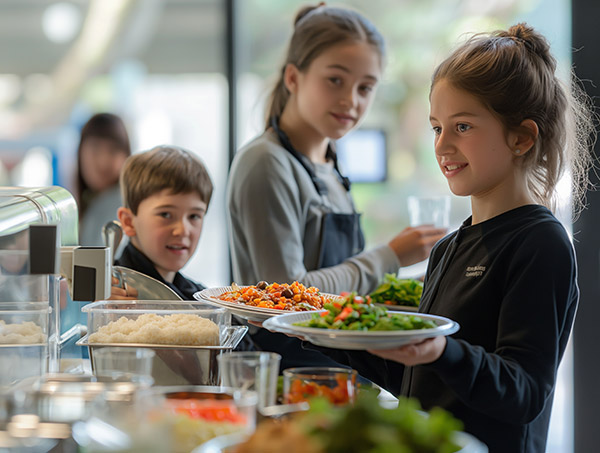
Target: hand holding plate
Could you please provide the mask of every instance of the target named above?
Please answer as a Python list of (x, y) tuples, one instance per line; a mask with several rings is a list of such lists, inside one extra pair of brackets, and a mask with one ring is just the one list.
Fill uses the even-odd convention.
[(418, 343), (408, 344), (397, 348), (389, 349), (368, 349), (367, 351), (382, 358), (395, 361), (403, 364), (407, 366), (412, 366), (431, 363), (440, 358), (446, 347), (447, 341), (445, 336), (438, 336), (430, 338)]

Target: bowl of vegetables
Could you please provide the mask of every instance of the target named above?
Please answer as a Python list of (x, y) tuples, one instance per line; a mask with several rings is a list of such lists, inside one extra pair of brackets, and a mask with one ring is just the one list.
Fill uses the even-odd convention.
[(166, 386), (156, 388), (155, 393), (164, 397), (164, 411), (169, 416), (172, 428), (173, 445), (171, 451), (175, 453), (189, 452), (197, 446), (217, 436), (235, 433), (251, 434), (254, 430), (256, 425), (256, 418), (257, 396), (255, 392), (246, 391), (242, 392), (230, 388), (213, 386), (198, 386), (187, 385), (183, 386)]
[(375, 304), (379, 304), (383, 305), (387, 308), (393, 310), (397, 309), (411, 311), (417, 311), (423, 291), (423, 282), (415, 279), (406, 279), (398, 278), (395, 274), (387, 273), (384, 277), (381, 283), (370, 295), (371, 301)]
[(327, 399), (331, 404), (338, 405), (348, 404), (353, 402), (357, 393), (357, 372), (351, 368), (331, 367), (298, 367), (294, 368), (289, 368), (283, 371), (283, 389), (284, 403), (291, 404), (312, 400), (314, 398), (319, 397)]

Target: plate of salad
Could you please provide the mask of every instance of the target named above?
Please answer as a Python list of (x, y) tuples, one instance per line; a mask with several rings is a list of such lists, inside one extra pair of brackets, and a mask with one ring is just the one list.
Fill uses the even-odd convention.
[(407, 278), (398, 278), (395, 274), (387, 273), (384, 277), (380, 285), (369, 295), (373, 303), (384, 306), (389, 310), (398, 311), (417, 311), (423, 290), (423, 283), (419, 280)]
[(454, 321), (444, 317), (434, 315), (408, 312), (389, 312), (386, 308), (370, 303), (368, 298), (363, 298), (352, 293), (343, 299), (329, 302), (324, 305), (325, 310), (314, 312), (305, 312), (286, 314), (271, 318), (265, 321), (263, 326), (270, 330), (302, 337), (316, 345), (333, 348), (350, 350), (389, 349), (412, 343), (416, 343), (435, 336), (450, 335), (458, 331), (459, 325)]

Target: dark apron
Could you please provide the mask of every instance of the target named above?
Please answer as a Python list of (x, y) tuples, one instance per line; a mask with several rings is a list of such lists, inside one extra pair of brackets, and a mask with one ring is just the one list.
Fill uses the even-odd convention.
[(334, 266), (359, 253), (364, 249), (364, 238), (360, 224), (360, 214), (356, 213), (350, 214), (328, 213), (323, 216), (318, 269), (333, 266)]
[[(337, 265), (360, 252), (364, 249), (364, 237), (360, 224), (360, 214), (356, 213), (346, 214), (327, 212), (323, 216), (319, 255), (318, 269)], [(258, 348), (282, 354), (281, 370), (291, 367), (306, 366), (340, 366), (340, 364), (318, 351), (303, 348), (300, 340), (277, 333), (272, 333), (263, 328), (251, 336)], [(294, 149), (286, 134), (278, 127), (278, 118), (271, 118), (271, 126), (278, 136), (281, 145), (297, 159), (309, 175), (318, 193), (322, 196), (327, 195), (327, 188), (324, 182), (318, 178), (309, 160), (298, 151)], [(335, 170), (341, 182), (348, 191), (350, 190), (350, 181), (340, 173), (335, 153), (329, 146), (326, 157), (333, 161)]]
[[(360, 224), (360, 214), (355, 212), (347, 214), (328, 212), (323, 217), (322, 224), (319, 257), (317, 269), (334, 266), (359, 253), (364, 249), (365, 242), (363, 233)], [(278, 127), (278, 118), (271, 118), (271, 126), (276, 133), (281, 144), (303, 167), (309, 175), (319, 195), (323, 197), (327, 195), (328, 190), (324, 182), (318, 178), (309, 160), (294, 148), (286, 134)], [(332, 160), (340, 182), (348, 192), (350, 189), (350, 181), (340, 173), (338, 166), (337, 157), (332, 148), (328, 146), (326, 158)]]

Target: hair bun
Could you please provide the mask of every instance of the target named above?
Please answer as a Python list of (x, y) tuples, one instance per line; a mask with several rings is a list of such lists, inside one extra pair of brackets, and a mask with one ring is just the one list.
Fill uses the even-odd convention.
[(297, 26), (298, 22), (300, 21), (310, 13), (321, 7), (325, 6), (325, 2), (319, 2), (317, 5), (313, 6), (307, 6), (300, 9), (297, 14), (294, 21), (294, 26)]
[(534, 28), (524, 23), (520, 23), (510, 27), (506, 32), (506, 36), (524, 44), (527, 49), (543, 58), (546, 62), (550, 60), (550, 46), (546, 39), (540, 34), (534, 30)]

